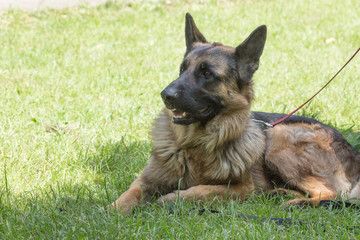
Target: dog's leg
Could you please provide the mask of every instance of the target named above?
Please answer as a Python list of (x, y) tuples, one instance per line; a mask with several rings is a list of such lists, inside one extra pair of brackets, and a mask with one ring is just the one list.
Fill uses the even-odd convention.
[(322, 199), (323, 200), (329, 200), (333, 199), (337, 197), (337, 192), (323, 180), (320, 178), (310, 176), (305, 178), (304, 179), (304, 180), (298, 183), (297, 187), (303, 191), (309, 193), (310, 198), (299, 198), (287, 201), (285, 205), (308, 205), (316, 207)]
[(245, 184), (218, 185), (198, 185), (185, 190), (176, 191), (163, 196), (158, 199), (158, 201), (163, 203), (166, 202), (174, 202), (178, 198), (184, 200), (201, 201), (210, 200), (233, 199), (239, 199), (243, 200), (248, 198), (250, 194), (254, 189), (254, 185), (251, 181), (251, 183)]
[(126, 214), (130, 213), (131, 209), (134, 207), (139, 205), (141, 201), (142, 197), (142, 193), (141, 184), (142, 183), (141, 178), (137, 178), (131, 185), (129, 189), (125, 192), (114, 202), (108, 206), (108, 209), (115, 208), (113, 209), (119, 210)]

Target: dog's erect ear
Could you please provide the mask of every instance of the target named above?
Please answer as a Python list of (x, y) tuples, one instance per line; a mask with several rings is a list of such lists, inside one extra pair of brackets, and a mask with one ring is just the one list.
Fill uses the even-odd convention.
[(236, 48), (236, 55), (238, 62), (240, 77), (242, 81), (248, 82), (251, 80), (252, 76), (259, 66), (259, 60), (264, 48), (266, 37), (267, 29), (264, 24), (253, 31), (247, 39)]
[(192, 47), (193, 43), (197, 42), (201, 42), (203, 43), (207, 42), (205, 38), (201, 32), (198, 29), (192, 17), (189, 13), (186, 13), (185, 32), (186, 45), (187, 49), (186, 50), (186, 54), (190, 52), (192, 49)]

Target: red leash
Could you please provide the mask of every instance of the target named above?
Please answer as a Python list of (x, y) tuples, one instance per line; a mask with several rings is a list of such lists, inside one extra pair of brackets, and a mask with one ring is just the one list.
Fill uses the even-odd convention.
[(282, 122), (291, 116), (305, 105), (310, 101), (326, 87), (327, 87), (330, 82), (343, 70), (346, 66), (355, 56), (360, 50), (360, 48), (357, 49), (357, 50), (352, 56), (343, 66), (326, 84), (316, 93), (309, 99), (304, 103), (292, 112), (286, 116), (272, 123), (269, 123), (268, 127), (270, 125), (273, 127)]

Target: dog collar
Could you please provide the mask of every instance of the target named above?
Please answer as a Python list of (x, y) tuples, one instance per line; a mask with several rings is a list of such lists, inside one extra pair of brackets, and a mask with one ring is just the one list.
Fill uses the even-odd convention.
[(250, 119), (253, 121), (262, 125), (263, 126), (270, 127), (270, 128), (274, 127), (272, 124), (264, 121), (255, 119)]

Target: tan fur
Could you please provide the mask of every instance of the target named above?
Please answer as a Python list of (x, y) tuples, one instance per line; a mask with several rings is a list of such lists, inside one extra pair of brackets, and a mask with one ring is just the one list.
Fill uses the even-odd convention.
[[(313, 182), (308, 179), (312, 176), (327, 184), (327, 189), (332, 192), (336, 192), (349, 193), (351, 185), (345, 174), (341, 161), (337, 156), (331, 146), (333, 140), (332, 136), (327, 133), (323, 126), (316, 124), (312, 125), (298, 123), (294, 125), (281, 125), (268, 130), (267, 132), (269, 139), (265, 157), (267, 165), (269, 165), (274, 172), (278, 172), (286, 180), (288, 185), (302, 190), (311, 194), (312, 189), (308, 182)], [(322, 191), (326, 188), (317, 187)]]
[(311, 205), (316, 206), (321, 200), (332, 199), (336, 198), (337, 194), (337, 191), (328, 183), (323, 179), (316, 177), (310, 176), (306, 176), (303, 180), (302, 182), (298, 183), (299, 184), (299, 188), (303, 189), (310, 194), (310, 198), (302, 199), (298, 199), (291, 200), (287, 203), (289, 204), (306, 204), (306, 203)]
[(209, 200), (207, 201), (230, 199), (234, 200), (241, 199), (246, 199), (249, 197), (249, 193), (254, 189), (254, 187), (251, 175), (249, 175), (248, 182), (241, 183), (237, 184), (223, 185), (198, 185), (185, 190), (176, 191), (173, 193), (168, 194), (163, 196), (158, 199), (159, 202), (174, 202), (178, 198), (184, 200), (200, 201), (204, 201)]

